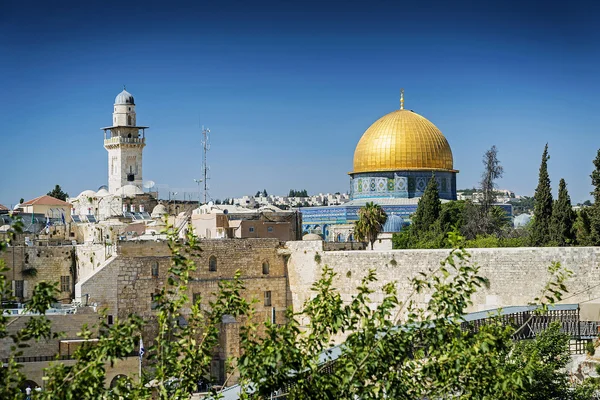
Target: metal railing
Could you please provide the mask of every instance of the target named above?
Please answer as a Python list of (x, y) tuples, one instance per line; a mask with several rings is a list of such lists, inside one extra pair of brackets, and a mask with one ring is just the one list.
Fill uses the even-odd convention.
[(130, 138), (118, 136), (117, 136), (103, 140), (105, 145), (120, 144), (122, 143), (127, 144), (141, 144), (145, 143), (145, 138)]

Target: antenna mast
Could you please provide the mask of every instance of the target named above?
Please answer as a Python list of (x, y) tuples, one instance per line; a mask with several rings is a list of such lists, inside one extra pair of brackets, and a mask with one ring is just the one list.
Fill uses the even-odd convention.
[(210, 148), (208, 134), (210, 133), (210, 129), (206, 128), (202, 124), (202, 132), (203, 158), (202, 167), (203, 171), (204, 193), (204, 204), (208, 203), (207, 202), (208, 190), (208, 170), (209, 168), (207, 164), (207, 153)]

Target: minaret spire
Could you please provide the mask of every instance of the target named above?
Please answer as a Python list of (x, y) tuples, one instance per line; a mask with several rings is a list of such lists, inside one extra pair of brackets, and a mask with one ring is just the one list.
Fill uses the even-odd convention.
[(404, 89), (402, 88), (400, 92), (400, 110), (403, 110), (404, 108)]

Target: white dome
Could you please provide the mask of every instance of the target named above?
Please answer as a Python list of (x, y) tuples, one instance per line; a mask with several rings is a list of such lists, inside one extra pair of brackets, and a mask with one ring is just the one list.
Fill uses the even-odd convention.
[(304, 235), (302, 239), (304, 241), (314, 241), (319, 240), (317, 241), (322, 241), (323, 239), (321, 236), (313, 233), (309, 233), (309, 234)]
[(115, 97), (115, 105), (124, 105), (129, 104), (134, 105), (134, 97), (128, 92), (125, 89)]
[(166, 207), (162, 204), (158, 204), (158, 205), (154, 207), (151, 214), (152, 218), (161, 218), (166, 214), (168, 214)]
[(116, 190), (115, 195), (125, 197), (133, 197), (137, 195), (144, 194), (143, 190), (136, 186), (132, 184), (128, 184)]
[(105, 189), (103, 188), (99, 190), (96, 194), (97, 196), (102, 197), (109, 195), (109, 192)]
[(92, 190), (84, 190), (84, 191), (80, 193), (77, 197), (80, 198), (87, 198), (96, 196), (96, 192), (95, 192)]

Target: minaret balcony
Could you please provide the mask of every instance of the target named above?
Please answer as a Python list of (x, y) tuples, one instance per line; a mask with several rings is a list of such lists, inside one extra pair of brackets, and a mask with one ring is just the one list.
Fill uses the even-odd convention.
[(117, 136), (114, 137), (105, 139), (104, 141), (104, 145), (107, 146), (117, 145), (124, 144), (141, 145), (145, 145), (145, 138), (132, 138)]

